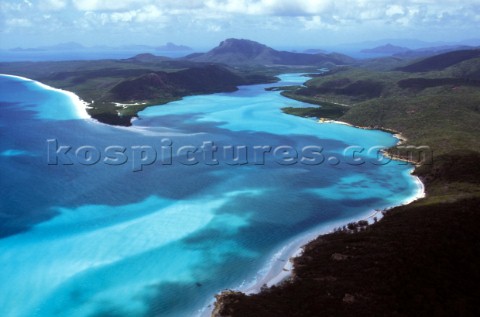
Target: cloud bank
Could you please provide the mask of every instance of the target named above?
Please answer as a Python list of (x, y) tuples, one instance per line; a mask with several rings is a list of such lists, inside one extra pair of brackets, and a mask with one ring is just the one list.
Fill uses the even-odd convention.
[(2, 36), (8, 38), (9, 34), (45, 34), (45, 32), (64, 32), (84, 34), (95, 31), (97, 35), (119, 32), (134, 34), (142, 30), (167, 34), (189, 31), (196, 34), (207, 33), (244, 34), (247, 38), (251, 34), (260, 33), (265, 35), (268, 31), (293, 29), (305, 32), (322, 31), (366, 34), (373, 31), (381, 33), (382, 27), (392, 33), (404, 33), (429, 30), (434, 31), (449, 30), (450, 33), (468, 30), (475, 31), (475, 25), (480, 22), (480, 4), (478, 0), (455, 1), (451, 0), (404, 0), (394, 2), (374, 0), (207, 0), (79, 0), (3, 0), (0, 4), (0, 12)]

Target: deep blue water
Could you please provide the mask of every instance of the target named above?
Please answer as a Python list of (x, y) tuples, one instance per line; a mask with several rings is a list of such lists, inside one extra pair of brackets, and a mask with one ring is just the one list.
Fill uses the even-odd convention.
[[(359, 129), (340, 124), (324, 123), (283, 114), (280, 107), (304, 105), (263, 89), (269, 85), (244, 86), (238, 92), (189, 97), (177, 102), (144, 110), (131, 128), (118, 128), (79, 118), (69, 96), (54, 90), (47, 90), (31, 81), (0, 76), (0, 282), (0, 316), (192, 316), (213, 299), (213, 295), (221, 290), (251, 283), (275, 251), (292, 238), (333, 221), (357, 219), (372, 210), (399, 204), (415, 195), (419, 189), (410, 173), (412, 166), (393, 161), (385, 165), (375, 161), (376, 152), (366, 153), (373, 146), (390, 146), (398, 142), (393, 136), (384, 132)], [(248, 164), (236, 164), (222, 154), (227, 146), (245, 146)], [(214, 154), (218, 164), (200, 150), (192, 154), (176, 150), (200, 146), (212, 142), (220, 149)], [(105, 157), (114, 158), (106, 149), (112, 146), (125, 148), (125, 152), (116, 158), (127, 158), (124, 164), (106, 164)], [(366, 150), (355, 154), (366, 162), (359, 165), (343, 151), (352, 145)], [(298, 74), (282, 75), (280, 85), (302, 83), (306, 79)], [(291, 159), (292, 149), (313, 160), (314, 166)], [(270, 146), (273, 151), (255, 157), (255, 146)], [(88, 156), (96, 151), (100, 154), (99, 163), (89, 165)], [(55, 153), (57, 146), (70, 146), (71, 150), (64, 156)], [(156, 149), (157, 161), (147, 166), (153, 154), (149, 149)], [(312, 154), (308, 149), (321, 147), (321, 154)], [(90, 152), (77, 149), (87, 145)], [(175, 154), (169, 164), (170, 150)]]

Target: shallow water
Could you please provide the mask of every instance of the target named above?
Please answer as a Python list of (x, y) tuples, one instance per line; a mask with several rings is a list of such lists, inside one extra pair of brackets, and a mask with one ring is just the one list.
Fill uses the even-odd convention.
[[(272, 253), (291, 238), (331, 221), (354, 219), (370, 210), (388, 207), (405, 201), (417, 193), (418, 188), (410, 173), (412, 166), (397, 162), (377, 161), (377, 151), (367, 152), (372, 146), (392, 147), (397, 141), (392, 135), (379, 131), (364, 130), (338, 124), (319, 124), (314, 120), (282, 114), (281, 107), (306, 105), (263, 89), (270, 86), (300, 84), (307, 79), (297, 74), (281, 75), (282, 83), (239, 87), (238, 92), (188, 97), (168, 105), (146, 108), (131, 128), (118, 128), (76, 118), (77, 111), (68, 96), (20, 79), (0, 77), (0, 164), (0, 238), (0, 315), (9, 316), (93, 316), (192, 316), (212, 300), (214, 294), (224, 289), (252, 283), (255, 276), (267, 263)], [(124, 164), (105, 164), (108, 146), (124, 146), (127, 160)], [(199, 148), (205, 141), (219, 147), (213, 157), (177, 150), (183, 146)], [(81, 146), (94, 147), (101, 157), (98, 163), (89, 165), (82, 151), (74, 152)], [(246, 162), (232, 162), (228, 146), (247, 148)], [(140, 152), (136, 146), (149, 147), (157, 152), (157, 162), (147, 165), (151, 151)], [(54, 146), (72, 146), (66, 157), (56, 155)], [(254, 146), (270, 146), (272, 151), (261, 154)], [(354, 157), (364, 159), (363, 165), (352, 159), (352, 152), (365, 147)], [(300, 161), (302, 157), (319, 159), (313, 165)], [(311, 147), (322, 148), (321, 154), (312, 154), (307, 147)], [(292, 148), (301, 156), (292, 160)]]

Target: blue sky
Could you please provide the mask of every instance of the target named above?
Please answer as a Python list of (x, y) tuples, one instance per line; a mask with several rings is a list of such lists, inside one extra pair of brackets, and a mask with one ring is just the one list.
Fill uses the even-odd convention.
[(388, 38), (415, 38), (428, 41), (459, 41), (464, 39), (480, 37), (478, 30), (480, 23), (480, 0), (414, 0), (392, 1), (362, 0), (162, 0), (0, 0), (0, 48), (23, 47), (32, 47), (70, 41), (75, 41), (87, 46), (135, 44), (161, 45), (168, 41), (200, 48), (209, 48), (226, 38), (232, 37), (253, 39), (277, 47), (319, 47), (345, 43)]

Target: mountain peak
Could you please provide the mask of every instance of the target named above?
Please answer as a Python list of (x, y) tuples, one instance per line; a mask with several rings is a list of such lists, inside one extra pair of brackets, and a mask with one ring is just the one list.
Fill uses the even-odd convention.
[(265, 45), (251, 40), (230, 38), (221, 42), (218, 47), (212, 50), (215, 54), (235, 53), (239, 53), (244, 55), (247, 57), (254, 57), (260, 54), (266, 50), (272, 50)]
[(230, 38), (221, 42), (218, 46), (206, 53), (202, 54), (188, 55), (187, 59), (195, 61), (204, 62), (222, 63), (230, 65), (314, 65), (319, 66), (329, 62), (336, 64), (343, 64), (351, 62), (351, 58), (344, 56), (335, 56), (331, 54), (327, 55), (323, 54), (307, 54), (279, 51), (273, 49), (265, 45), (251, 40)]
[(235, 45), (233, 46), (240, 45), (255, 46), (259, 46), (266, 47), (266, 45), (260, 43), (255, 41), (246, 39), (228, 38), (221, 42), (219, 46), (230, 46)]
[(177, 45), (171, 42), (167, 42), (165, 45), (157, 47), (156, 50), (165, 51), (191, 51), (194, 50), (190, 47), (183, 45)]
[(404, 53), (410, 51), (410, 49), (409, 48), (392, 45), (393, 44), (389, 43), (388, 44), (380, 46), (370, 49), (365, 49), (360, 52), (364, 53), (368, 53), (385, 54), (393, 54)]

